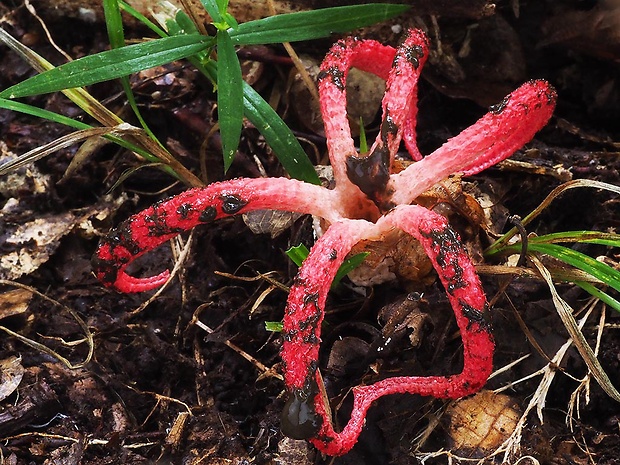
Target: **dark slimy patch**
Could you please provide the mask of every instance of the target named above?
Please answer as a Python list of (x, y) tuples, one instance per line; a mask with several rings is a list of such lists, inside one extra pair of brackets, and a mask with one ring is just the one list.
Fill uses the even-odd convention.
[(238, 213), (248, 202), (235, 195), (229, 194), (225, 194), (221, 196), (222, 204), (222, 211), (226, 214), (230, 214), (230, 215)]
[[(458, 260), (459, 254), (465, 253), (462, 245), (456, 232), (450, 226), (440, 230), (432, 230), (428, 233), (421, 231), (423, 236), (431, 239), (433, 248), (437, 251), (436, 262), (442, 269), (447, 280), (446, 291), (452, 294), (457, 289), (467, 288), (468, 284), (463, 277), (463, 270)], [(452, 276), (445, 275), (445, 271), (452, 268)]]
[(333, 66), (325, 70), (320, 72), (317, 77), (317, 80), (320, 81), (328, 77), (331, 77), (332, 83), (341, 91), (345, 90), (344, 72), (337, 67)]
[(123, 247), (133, 255), (139, 254), (143, 250), (138, 243), (133, 239), (132, 232), (132, 218), (122, 223), (111, 231), (102, 241), (105, 243), (109, 244), (112, 254), (115, 247)]
[(311, 303), (316, 307), (318, 307), (318, 300), (319, 294), (317, 293), (309, 293), (304, 296), (303, 301), (304, 306), (305, 306)]
[(151, 214), (145, 215), (145, 222), (148, 227), (150, 236), (159, 237), (182, 232), (183, 228), (172, 228), (168, 223), (168, 213), (163, 206), (157, 205), (153, 207)]
[(358, 186), (362, 192), (377, 204), (379, 204), (385, 192), (387, 184), (390, 178), (389, 166), (390, 160), (390, 156), (387, 144), (383, 144), (368, 155), (364, 157), (349, 156), (346, 160), (346, 173), (351, 182)]
[(399, 127), (394, 121), (393, 117), (389, 114), (389, 109), (387, 109), (386, 114), (381, 124), (380, 131), (381, 139), (384, 145), (387, 145), (389, 136), (395, 137), (397, 135)]
[(217, 211), (215, 207), (213, 206), (209, 206), (204, 209), (201, 213), (199, 217), (199, 221), (204, 223), (213, 221), (215, 219), (217, 215)]
[(510, 100), (510, 96), (506, 96), (499, 103), (489, 106), (489, 110), (492, 114), (497, 115), (501, 114), (508, 104)]
[(321, 312), (318, 312), (314, 314), (305, 319), (306, 320), (299, 321), (297, 325), (299, 329), (303, 331), (307, 329), (309, 327), (315, 328), (321, 316)]
[(183, 219), (187, 219), (187, 218), (193, 209), (192, 204), (190, 203), (184, 203), (178, 207), (176, 211), (179, 216)]
[(290, 395), (284, 407), (281, 417), (281, 430), (283, 434), (290, 438), (299, 440), (312, 438), (317, 434), (322, 425), (322, 419), (316, 412), (313, 405), (316, 394), (315, 389), (312, 389), (307, 393), (296, 388)]
[(97, 277), (104, 285), (109, 286), (115, 283), (117, 279), (119, 269), (115, 260), (111, 259), (112, 260), (103, 259), (99, 257), (98, 253), (92, 257), (91, 262), (91, 266), (93, 271)]
[(491, 324), (488, 312), (479, 310), (468, 304), (462, 301), (459, 302), (462, 309), (462, 313), (469, 321), (469, 325), (476, 323), (483, 329), (488, 332), (492, 331), (491, 330)]
[(413, 69), (418, 69), (420, 64), (420, 60), (424, 55), (424, 50), (422, 46), (418, 45), (413, 45), (409, 46), (403, 46), (402, 51), (403, 55), (408, 62), (415, 68)]

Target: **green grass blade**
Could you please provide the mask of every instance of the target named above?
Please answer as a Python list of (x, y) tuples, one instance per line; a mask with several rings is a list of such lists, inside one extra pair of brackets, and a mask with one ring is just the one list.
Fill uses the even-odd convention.
[(405, 5), (383, 4), (366, 4), (329, 8), (278, 15), (241, 24), (234, 30), (228, 31), (234, 43), (240, 45), (251, 45), (290, 42), (314, 39), (327, 36), (333, 33), (343, 33), (361, 27), (367, 26), (393, 17), (407, 10), (409, 6)]
[(54, 92), (65, 89), (85, 86), (104, 81), (114, 79), (190, 56), (200, 52), (212, 44), (212, 39), (198, 34), (191, 34), (158, 39), (103, 52), (81, 58), (52, 69), (29, 79), (0, 92), (0, 97), (9, 98), (15, 98)]
[[(369, 254), (369, 252), (364, 252), (355, 255), (350, 258), (344, 260), (337, 272), (331, 285), (332, 289), (338, 286), (341, 280), (350, 272), (361, 265), (361, 264)], [(291, 247), (284, 253), (299, 267), (309, 255), (309, 251), (304, 244), (299, 244), (301, 245)]]
[[(277, 113), (273, 109), (251, 86), (244, 82), (242, 82), (244, 114), (261, 133), (274, 152), (289, 175), (294, 178), (318, 185), (320, 181), (312, 163), (294, 135)], [(210, 61), (202, 63), (196, 55), (189, 58), (194, 65), (213, 82), (217, 83), (217, 63)], [(121, 7), (130, 14), (139, 19), (139, 14), (125, 3), (121, 1)], [(164, 31), (153, 25), (152, 30), (161, 35), (166, 35)]]
[(538, 236), (533, 236), (528, 238), (529, 243), (554, 243), (575, 242), (596, 244), (614, 247), (620, 247), (620, 234), (608, 233), (597, 231), (580, 230), (582, 231), (568, 231)]
[(218, 117), (224, 157), (224, 167), (226, 172), (232, 163), (238, 146), (241, 133), (244, 112), (243, 103), (243, 95), (241, 67), (232, 42), (226, 31), (218, 30), (217, 35), (218, 68), (217, 73), (217, 83)]
[(163, 38), (168, 36), (168, 34), (160, 28), (160, 27), (123, 0), (118, 0), (119, 7), (124, 11), (133, 17), (156, 34)]
[[(296, 179), (319, 185), (320, 181), (312, 163), (294, 135), (285, 123), (276, 112), (250, 85), (242, 81), (244, 114), (265, 138), (266, 142), (270, 145), (282, 165), (289, 175)], [(217, 82), (217, 62), (211, 61), (204, 63), (200, 63), (193, 59), (191, 61), (208, 77), (214, 82)]]
[(302, 265), (303, 261), (306, 259), (309, 254), (308, 248), (304, 244), (300, 244), (297, 246), (293, 246), (284, 252), (298, 267)]
[[(104, 0), (103, 5), (106, 25), (111, 46), (111, 49), (117, 49), (125, 47), (125, 39), (121, 14), (118, 0)], [(145, 131), (147, 135), (163, 147), (144, 119), (137, 104), (128, 76), (122, 76), (120, 80), (129, 104), (138, 120), (141, 126)]]
[(215, 24), (216, 23), (222, 23), (223, 19), (220, 10), (220, 8), (215, 0), (200, 0), (203, 6)]
[(368, 147), (367, 140), (365, 132), (365, 128), (363, 123), (363, 119), (360, 115), (359, 122), (360, 133), (359, 136), (359, 146), (360, 154), (367, 154), (369, 150)]
[(243, 100), (245, 116), (249, 119), (264, 137), (275, 153), (280, 162), (291, 177), (314, 184), (320, 185), (320, 180), (311, 161), (292, 132), (271, 106), (247, 83), (243, 82)]
[(265, 330), (271, 332), (282, 332), (283, 328), (283, 322), (267, 321), (265, 323)]
[[(47, 110), (42, 109), (16, 101), (0, 98), (0, 108), (18, 112), (41, 118), (80, 130), (85, 130), (94, 127), (87, 124)], [(156, 161), (158, 160), (144, 149), (123, 139), (109, 134), (102, 136), (125, 148), (141, 155), (147, 160)], [(0, 166), (0, 175), (6, 174), (16, 168), (18, 162), (20, 165), (25, 157), (21, 156), (14, 160), (15, 163), (9, 162)]]
[(364, 252), (355, 255), (345, 260), (340, 267), (332, 283), (331, 287), (335, 288), (346, 275), (362, 264), (362, 263), (369, 254), (369, 252)]
[(598, 261), (591, 257), (582, 253), (566, 247), (553, 244), (548, 244), (530, 243), (527, 250), (543, 253), (553, 257), (590, 274), (611, 287), (620, 292), (620, 272), (606, 264)]
[(91, 127), (90, 125), (70, 118), (63, 115), (39, 108), (23, 103), (7, 99), (0, 98), (0, 108), (12, 111), (16, 111), (25, 114), (41, 118), (77, 129), (87, 129)]
[(620, 302), (603, 291), (599, 289), (590, 283), (584, 282), (576, 282), (576, 284), (596, 298), (597, 298), (618, 312), (620, 312)]
[(104, 0), (103, 3), (105, 19), (110, 44), (112, 49), (120, 48), (125, 46), (125, 42), (122, 19), (118, 3), (118, 0)]

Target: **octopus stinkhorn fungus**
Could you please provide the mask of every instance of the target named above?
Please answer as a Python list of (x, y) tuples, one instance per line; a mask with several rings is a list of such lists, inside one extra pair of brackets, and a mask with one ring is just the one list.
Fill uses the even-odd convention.
[[(284, 432), (292, 437), (309, 439), (320, 451), (330, 455), (343, 455), (353, 447), (363, 426), (366, 412), (373, 401), (386, 394), (407, 393), (444, 398), (457, 398), (480, 390), (491, 372), (494, 344), (486, 312), (485, 296), (473, 265), (459, 238), (443, 216), (413, 203), (417, 196), (452, 173), (474, 174), (506, 158), (529, 141), (549, 120), (555, 106), (556, 92), (547, 82), (540, 80), (526, 82), (505, 98), (478, 121), (429, 155), (422, 157), (416, 145), (417, 81), (428, 54), (427, 38), (420, 30), (409, 30), (398, 49), (374, 41), (349, 38), (337, 42), (330, 50), (322, 64), (318, 80), (321, 107), (335, 187), (331, 189), (285, 178), (235, 179), (193, 189), (157, 203), (123, 222), (102, 239), (92, 261), (95, 274), (105, 285), (123, 292), (145, 291), (162, 285), (169, 277), (168, 270), (154, 277), (136, 278), (124, 272), (131, 261), (182, 232), (224, 217), (261, 209), (281, 210), (310, 214), (324, 219), (330, 228), (316, 242), (294, 281), (284, 314), (282, 355), (285, 383), (291, 395), (282, 418)], [(318, 366), (320, 332), (328, 290), (340, 265), (356, 243), (363, 240), (378, 240), (396, 228), (413, 236), (421, 243), (444, 286), (462, 335), (464, 351), (464, 369), (460, 374), (445, 376), (386, 378), (374, 384), (353, 387), (353, 407), (349, 423), (339, 432), (334, 430)], [(345, 83), (351, 66), (376, 74), (387, 81), (380, 132), (368, 153), (361, 154), (356, 151), (347, 120)], [(391, 168), (402, 140), (415, 162), (397, 174)]]

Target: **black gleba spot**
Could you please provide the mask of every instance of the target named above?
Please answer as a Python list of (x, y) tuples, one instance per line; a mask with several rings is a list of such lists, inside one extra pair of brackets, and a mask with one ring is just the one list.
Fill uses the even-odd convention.
[(235, 195), (229, 194), (225, 194), (221, 196), (222, 204), (222, 210), (225, 214), (229, 214), (231, 215), (236, 213), (240, 211), (248, 202)]
[(213, 206), (209, 206), (204, 209), (201, 213), (199, 217), (199, 221), (202, 222), (208, 222), (212, 221), (216, 218), (217, 214), (217, 209)]
[(299, 440), (313, 438), (320, 429), (322, 422), (322, 418), (316, 414), (313, 403), (315, 397), (313, 393), (307, 394), (300, 390), (295, 390), (290, 396), (284, 407), (281, 418), (281, 430), (283, 434), (290, 438)]

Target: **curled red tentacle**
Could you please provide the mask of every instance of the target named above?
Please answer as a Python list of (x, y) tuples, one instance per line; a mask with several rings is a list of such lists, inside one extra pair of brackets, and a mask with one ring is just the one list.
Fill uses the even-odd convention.
[[(485, 383), (492, 369), (493, 340), (491, 336), (484, 293), (474, 268), (458, 236), (449, 226), (445, 218), (420, 206), (399, 206), (373, 224), (367, 222), (344, 220), (333, 225), (317, 243), (302, 266), (290, 294), (284, 321), (282, 357), (286, 367), (285, 381), (292, 394), (284, 416), (286, 432), (297, 437), (307, 437), (320, 450), (330, 455), (340, 455), (348, 452), (357, 440), (362, 428), (366, 412), (372, 402), (385, 394), (408, 393), (447, 398), (455, 398), (475, 392)], [(375, 238), (394, 228), (399, 228), (418, 239), (427, 253), (445, 288), (463, 338), (464, 354), (464, 366), (462, 374), (447, 376), (388, 378), (372, 385), (354, 387), (354, 405), (349, 422), (340, 433), (334, 431), (317, 370), (320, 330), (327, 293), (338, 268), (351, 248), (363, 238)], [(303, 416), (295, 417), (298, 412), (304, 412)]]
[(532, 139), (539, 130), (546, 125), (554, 110), (557, 95), (553, 87), (544, 80), (534, 80), (525, 83), (506, 97), (473, 125), (448, 141), (431, 154), (410, 166), (400, 173), (393, 175), (388, 188), (394, 192), (390, 200), (397, 205), (410, 203), (423, 192), (440, 180), (456, 172), (463, 172), (470, 175), (477, 173), (507, 158)]
[[(398, 47), (386, 85), (386, 91), (382, 103), (383, 113), (380, 131), (368, 154), (352, 155), (345, 159), (347, 177), (383, 211), (387, 211), (395, 205), (389, 199), (390, 194), (387, 189), (395, 156), (404, 133), (407, 135), (407, 145), (412, 147), (414, 157), (419, 158), (420, 154), (415, 143), (415, 118), (417, 114), (417, 85), (420, 73), (428, 54), (428, 46), (426, 36), (420, 31), (414, 30), (408, 32), (404, 40)], [(409, 127), (405, 133), (405, 126)]]
[(98, 279), (105, 285), (126, 293), (146, 291), (163, 285), (170, 275), (167, 270), (156, 276), (144, 278), (132, 277), (125, 272), (126, 267), (135, 259), (181, 233), (201, 224), (209, 223), (220, 218), (259, 209), (271, 209), (314, 214), (332, 221), (340, 218), (340, 208), (334, 201), (332, 192), (324, 188), (295, 180), (284, 178), (260, 178), (258, 179), (239, 179), (213, 184), (203, 188), (191, 189), (176, 196), (159, 202), (124, 221), (101, 240), (92, 261), (92, 268)]
[[(331, 48), (322, 64), (319, 79), (319, 91), (329, 153), (337, 188), (345, 204), (352, 198), (359, 197), (356, 186), (378, 205), (377, 197), (384, 197), (383, 191), (390, 175), (392, 163), (403, 134), (408, 149), (416, 160), (420, 158), (415, 139), (415, 122), (417, 114), (417, 83), (421, 69), (428, 54), (428, 41), (422, 31), (414, 30), (408, 32), (397, 50), (368, 40), (347, 39), (338, 42)], [(385, 96), (383, 100), (383, 120), (380, 133), (368, 154), (358, 155), (353, 142), (346, 113), (346, 78), (352, 66), (375, 74), (387, 80)]]

